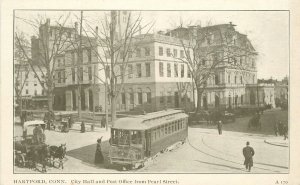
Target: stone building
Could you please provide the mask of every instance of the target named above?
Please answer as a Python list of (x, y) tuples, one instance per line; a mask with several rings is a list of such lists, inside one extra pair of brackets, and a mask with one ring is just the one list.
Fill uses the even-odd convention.
[[(211, 75), (207, 81), (207, 85), (201, 98), (201, 104), (204, 109), (213, 108), (231, 108), (251, 106), (257, 105), (257, 97), (259, 93), (256, 93), (252, 87), (257, 86), (257, 70), (256, 63), (257, 53), (249, 40), (245, 34), (242, 34), (235, 30), (235, 25), (230, 22), (229, 24), (222, 24), (203, 27), (199, 26), (191, 26), (187, 28), (182, 27), (169, 31), (167, 35), (176, 37), (187, 40), (196, 40), (196, 42), (199, 46), (195, 52), (205, 55), (209, 52), (206, 51), (211, 51), (211, 58), (221, 58), (221, 63), (214, 68), (214, 74)], [(206, 60), (198, 61), (204, 65), (208, 65)]]

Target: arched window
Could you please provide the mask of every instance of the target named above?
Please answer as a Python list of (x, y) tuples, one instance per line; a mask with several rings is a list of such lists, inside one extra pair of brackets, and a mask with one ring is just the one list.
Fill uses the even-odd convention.
[(146, 88), (146, 96), (147, 98), (146, 99), (147, 103), (151, 103), (151, 89), (150, 88)]
[(141, 88), (138, 88), (137, 91), (138, 103), (139, 105), (143, 103), (142, 91)]

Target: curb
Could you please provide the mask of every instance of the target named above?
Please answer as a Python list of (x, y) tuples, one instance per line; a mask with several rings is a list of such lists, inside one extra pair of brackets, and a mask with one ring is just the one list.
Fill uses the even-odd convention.
[(269, 142), (266, 140), (264, 140), (265, 143), (276, 146), (284, 147), (288, 147), (288, 145), (281, 144), (277, 144), (275, 143)]

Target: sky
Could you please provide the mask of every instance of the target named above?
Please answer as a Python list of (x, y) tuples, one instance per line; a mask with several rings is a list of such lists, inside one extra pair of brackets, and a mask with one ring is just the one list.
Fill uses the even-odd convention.
[[(231, 22), (236, 25), (236, 30), (243, 34), (246, 34), (254, 47), (258, 53), (257, 68), (258, 78), (262, 78), (266, 79), (271, 78), (280, 80), (289, 74), (289, 11), (143, 11), (141, 12), (134, 12), (134, 14), (141, 13), (143, 20), (143, 24), (154, 23), (153, 29), (152, 31), (156, 32), (160, 30), (165, 30), (174, 28), (182, 23), (183, 26), (199, 24), (202, 26), (209, 24), (213, 25), (218, 24), (222, 24)], [(63, 14), (65, 18), (70, 13), (70, 17), (67, 24), (72, 24), (78, 20), (80, 12), (60, 11), (61, 12), (53, 11), (19, 11), (21, 10), (15, 12), (15, 16), (18, 17), (15, 21), (16, 28), (25, 32), (29, 35), (33, 33), (32, 27), (20, 19), (32, 20), (40, 16), (49, 18), (53, 21)], [(97, 25), (97, 20), (102, 19), (104, 12), (86, 11), (83, 13), (85, 19), (91, 23), (89, 24)]]

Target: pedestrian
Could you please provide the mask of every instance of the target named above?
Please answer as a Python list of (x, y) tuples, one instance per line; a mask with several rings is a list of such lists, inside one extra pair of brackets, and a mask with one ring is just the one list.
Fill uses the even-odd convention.
[(97, 139), (97, 143), (95, 155), (95, 164), (100, 164), (104, 162), (104, 159), (101, 148), (101, 143), (103, 135), (100, 139)]
[(223, 125), (221, 120), (219, 120), (217, 124), (218, 131), (219, 135), (222, 135), (222, 127)]
[(283, 129), (284, 140), (286, 140), (288, 137), (288, 125), (286, 124), (284, 124)]
[(249, 146), (250, 144), (250, 143), (248, 140), (246, 143), (246, 147), (243, 148), (243, 155), (245, 159), (244, 162), (244, 166), (245, 164), (246, 170), (248, 170), (250, 173), (251, 169), (252, 165), (253, 167), (253, 157), (255, 153), (253, 148)]
[(70, 115), (68, 120), (69, 128), (73, 128), (72, 127), (74, 123), (74, 120), (72, 115)]
[(278, 136), (278, 131), (279, 133), (278, 128), (279, 127), (277, 122), (275, 122), (274, 126), (274, 130), (275, 136)]
[(82, 120), (81, 127), (81, 133), (85, 133), (85, 125), (83, 121)]

